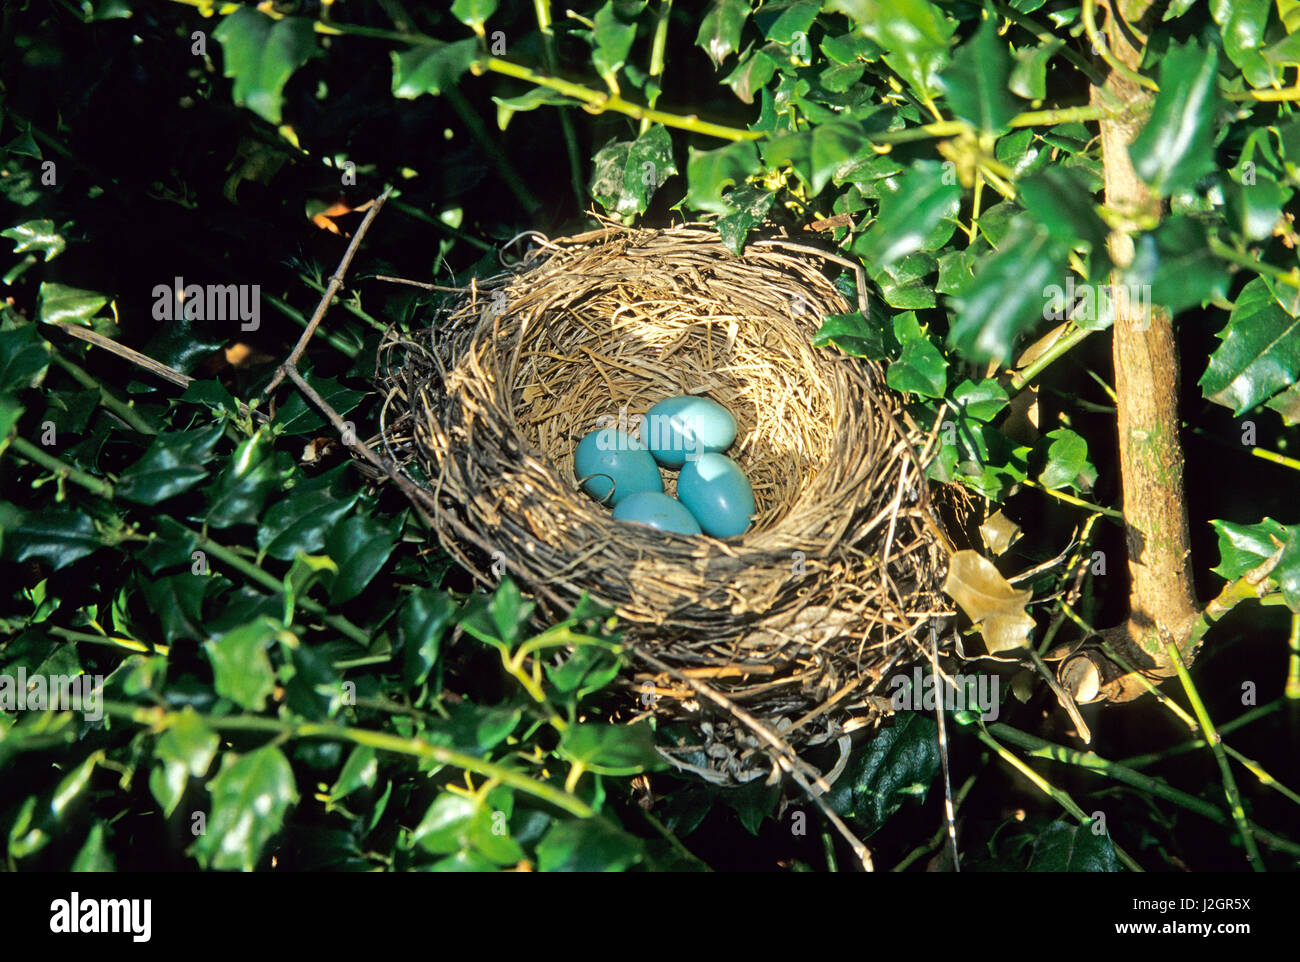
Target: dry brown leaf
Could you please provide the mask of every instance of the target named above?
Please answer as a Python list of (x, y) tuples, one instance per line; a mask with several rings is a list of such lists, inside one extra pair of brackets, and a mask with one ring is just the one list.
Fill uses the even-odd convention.
[(1002, 555), (1023, 533), (1018, 525), (1006, 516), (1002, 511), (998, 511), (987, 519), (979, 528), (984, 543), (987, 549), (995, 555)]
[(1024, 609), (1033, 594), (1030, 590), (1016, 591), (990, 561), (975, 551), (963, 550), (952, 555), (944, 590), (980, 629), (989, 651), (994, 653), (1025, 646), (1035, 622)]

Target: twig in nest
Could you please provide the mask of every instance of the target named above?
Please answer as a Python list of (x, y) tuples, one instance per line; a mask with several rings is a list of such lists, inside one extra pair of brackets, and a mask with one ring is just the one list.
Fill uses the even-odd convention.
[(459, 293), (467, 290), (469, 288), (445, 286), (403, 278), (386, 275), (376, 275), (375, 279), (381, 281), (418, 287), (427, 290)]

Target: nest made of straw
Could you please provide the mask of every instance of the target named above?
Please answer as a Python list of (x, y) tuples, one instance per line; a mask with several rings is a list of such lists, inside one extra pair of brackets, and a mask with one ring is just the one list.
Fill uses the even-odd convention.
[[(718, 781), (743, 781), (770, 770), (763, 727), (795, 749), (828, 741), (889, 711), (878, 689), (887, 671), (927, 649), (931, 619), (950, 613), (938, 590), (949, 551), (928, 504), (926, 481), (915, 454), (923, 439), (875, 364), (811, 344), (823, 317), (852, 309), (823, 271), (836, 258), (779, 237), (750, 242), (740, 257), (729, 252), (708, 225), (636, 231), (612, 226), (554, 242), (535, 236), (536, 246), (515, 266), (450, 300), (426, 334), (412, 338), (391, 332), (380, 351), (380, 382), (388, 398), (382, 437), (397, 461), (418, 461), (440, 541), (482, 583), (494, 586), (493, 560), (537, 599), (542, 618), (564, 617), (584, 593), (618, 613), (637, 666), (636, 693), (653, 684), (656, 711), (693, 720), (700, 737), (676, 751), (675, 761)], [(670, 534), (619, 521), (579, 489), (572, 464), (577, 441), (596, 428), (625, 421), (635, 433), (637, 416), (664, 397), (702, 393), (724, 405), (740, 422), (730, 454), (752, 481), (758, 512), (748, 533), (728, 540)], [(673, 494), (676, 476), (665, 471), (666, 490)]]

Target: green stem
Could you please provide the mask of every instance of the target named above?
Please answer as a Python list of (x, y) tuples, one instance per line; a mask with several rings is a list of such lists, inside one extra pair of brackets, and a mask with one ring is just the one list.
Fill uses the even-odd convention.
[(1011, 374), (1010, 386), (1013, 391), (1020, 391), (1046, 368), (1088, 337), (1093, 331), (1076, 327), (1062, 333), (1047, 350), (1027, 366)]
[[(285, 592), (283, 583), (272, 575), (244, 558), (231, 549), (214, 541), (209, 537), (186, 528), (197, 540), (199, 546), (225, 564), (262, 585), (277, 595), (283, 596)], [(300, 596), (294, 599), (296, 606), (321, 618), (323, 622), (359, 644), (368, 647), (372, 639), (365, 631), (341, 616), (329, 614), (326, 608), (313, 600)]]
[(388, 204), (411, 217), (436, 228), (459, 240), (486, 252), (496, 250), (493, 245), (475, 236), (454, 228), (437, 218), (418, 208), (397, 199), (391, 199)]
[(107, 500), (111, 500), (113, 496), (113, 488), (111, 484), (77, 469), (50, 455), (21, 436), (14, 436), (10, 442), (12, 449), (23, 458), (64, 478)]
[[(285, 738), (318, 738), (347, 742), (447, 765), (487, 777), (543, 800), (577, 817), (588, 818), (596, 814), (589, 806), (574, 796), (504, 766), (415, 738), (407, 738), (382, 732), (331, 724), (284, 721), (256, 716), (229, 716), (199, 715), (199, 720), (209, 728), (228, 731), (258, 731), (277, 734)], [(104, 713), (126, 718), (157, 731), (168, 729), (182, 719), (181, 713), (113, 701), (104, 701)]]
[(1224, 812), (1212, 803), (1174, 788), (1162, 780), (1142, 773), (1087, 751), (1080, 751), (1044, 740), (1001, 723), (992, 723), (988, 727), (991, 734), (1004, 741), (1024, 750), (1028, 755), (1060, 762), (1094, 771), (1148, 793), (1165, 799), (1186, 809), (1220, 823), (1226, 821)]
[(1069, 504), (1076, 506), (1118, 521), (1122, 521), (1124, 516), (1122, 511), (1097, 505), (1061, 491), (1048, 488), (1030, 478), (1026, 478), (1021, 482), (1027, 486), (1042, 491), (1049, 496)]
[[(388, 326), (357, 306), (340, 299), (336, 301), (341, 307), (381, 333), (387, 331)], [(300, 273), (299, 277), (301, 281), (319, 294), (324, 294), (327, 288), (309, 276)]]
[[(665, 64), (665, 50), (672, 5), (672, 0), (661, 0), (658, 12), (652, 43), (649, 70), (650, 79), (657, 82), (658, 78), (662, 76)], [(652, 110), (656, 105), (660, 91), (656, 89), (648, 93), (647, 104)], [(645, 133), (650, 126), (649, 121), (643, 119), (641, 126), (641, 133)]]
[(121, 417), (128, 425), (141, 434), (152, 436), (158, 434), (158, 429), (128, 402), (122, 401), (92, 375), (60, 352), (56, 351), (52, 356), (53, 361), (86, 388), (99, 390), (101, 404)]
[(1238, 251), (1213, 236), (1209, 236), (1208, 245), (1211, 252), (1223, 259), (1251, 270), (1258, 274), (1262, 274), (1293, 287), (1300, 288), (1300, 267), (1286, 271), (1263, 262), (1256, 257)]
[[(1160, 762), (1180, 754), (1206, 747), (1207, 743), (1200, 738), (1157, 752), (1148, 753), (1121, 760), (1119, 763), (1129, 768), (1138, 769)], [(1260, 719), (1279, 710), (1284, 704), (1284, 699), (1278, 699), (1263, 706), (1259, 706), (1220, 726), (1219, 731), (1221, 736)]]
[[(1076, 804), (1068, 793), (1049, 783), (1023, 761), (1000, 744), (981, 724), (978, 733), (979, 739), (998, 754), (1001, 758), (1022, 774), (1041, 791), (1052, 798), (1083, 825), (1088, 825), (1093, 819)], [(1132, 872), (1144, 872), (1142, 868), (1112, 837), (1111, 842), (1117, 856)]]
[(1293, 614), (1290, 635), (1288, 641), (1290, 652), (1288, 675), (1285, 690), (1285, 698), (1292, 700), (1300, 700), (1300, 615)]
[[(339, 352), (350, 358), (355, 358), (360, 349), (359, 344), (351, 342), (340, 333), (333, 330), (318, 330), (317, 337), (322, 337)], [(267, 293), (262, 293), (261, 298), (304, 329), (309, 323), (308, 319), (284, 301), (274, 295)]]
[(1300, 471), (1300, 460), (1288, 457), (1277, 452), (1251, 445), (1241, 445), (1230, 442), (1215, 434), (1183, 422), (1183, 428), (1189, 428), (1194, 433), (1207, 439), (1221, 446), (1265, 460), (1293, 470)]
[(1223, 749), (1221, 736), (1216, 731), (1196, 688), (1183, 662), (1181, 652), (1172, 641), (1167, 643), (1167, 651), (1194, 711), (1220, 771), (1224, 789), (1231, 813), (1246, 850), (1247, 861), (1255, 872), (1265, 871), (1251, 828), (1246, 818), (1234, 777)]

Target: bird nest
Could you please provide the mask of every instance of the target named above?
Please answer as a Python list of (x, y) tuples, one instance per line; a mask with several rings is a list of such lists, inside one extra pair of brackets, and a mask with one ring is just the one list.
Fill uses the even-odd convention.
[[(638, 706), (692, 734), (662, 750), (673, 763), (717, 782), (742, 782), (774, 770), (774, 760), (844, 736), (887, 715), (886, 674), (928, 652), (932, 619), (952, 613), (938, 591), (950, 551), (931, 506), (918, 452), (925, 440), (874, 363), (811, 345), (824, 316), (853, 310), (824, 271), (840, 258), (778, 237), (752, 242), (736, 257), (706, 225), (635, 231), (612, 226), (554, 242), (533, 234), (534, 245), (517, 264), (447, 300), (427, 333), (387, 336), (379, 354), (380, 382), (388, 398), (382, 435), (389, 451), (423, 487), (442, 546), (487, 587), (497, 584), (503, 569), (537, 601), (541, 619), (563, 619), (584, 594), (617, 613), (633, 664), (625, 679)], [(758, 511), (747, 533), (726, 540), (669, 533), (619, 521), (579, 488), (573, 458), (578, 439), (599, 427), (624, 423), (635, 434), (640, 416), (658, 400), (682, 394), (705, 394), (732, 412), (740, 425), (730, 455), (751, 481)], [(674, 493), (676, 476), (666, 473), (666, 492)]]

